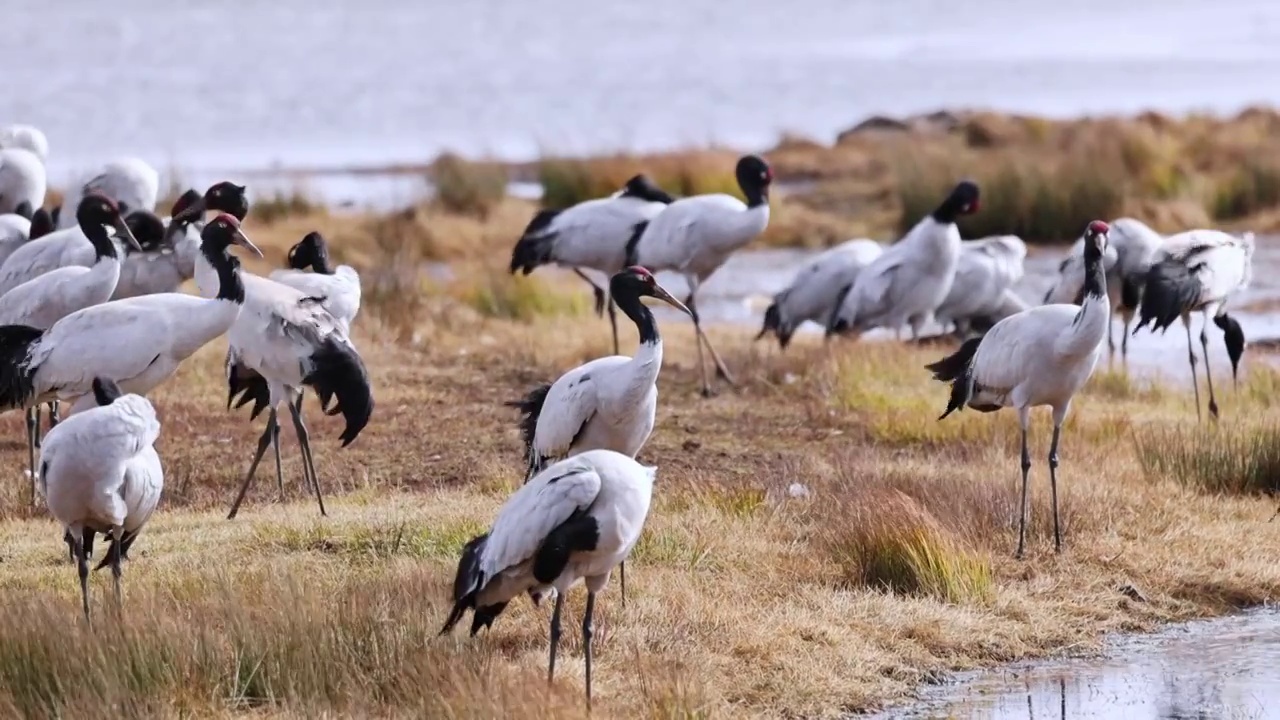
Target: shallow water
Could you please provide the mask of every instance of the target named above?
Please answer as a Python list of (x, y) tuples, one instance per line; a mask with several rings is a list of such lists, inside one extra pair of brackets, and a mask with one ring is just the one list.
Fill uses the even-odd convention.
[[(698, 308), (706, 321), (739, 325), (758, 331), (765, 310), (773, 295), (786, 287), (799, 267), (813, 254), (810, 250), (751, 250), (737, 253), (703, 285), (699, 293)], [(1272, 274), (1267, 270), (1280, 267), (1280, 244), (1269, 238), (1259, 238), (1254, 258), (1254, 271), (1251, 286), (1232, 300), (1228, 308), (1241, 324), (1249, 343), (1265, 343), (1280, 338), (1280, 318), (1268, 308), (1280, 300), (1280, 273)], [(1129, 339), (1129, 362), (1144, 374), (1189, 380), (1186, 334), (1178, 322), (1165, 334), (1154, 334), (1145, 330)], [(1040, 304), (1053, 281), (1065, 249), (1034, 250), (1026, 262), (1026, 275), (1014, 289), (1032, 305)], [(1209, 323), (1210, 364), (1216, 378), (1229, 385), (1229, 363), (1219, 328)], [(658, 273), (659, 281), (678, 297), (684, 298), (688, 287), (677, 274)], [(1197, 356), (1201, 354), (1198, 338), (1202, 322), (1197, 316), (1191, 321)], [(1116, 365), (1120, 363), (1119, 350), (1121, 331), (1117, 320), (1113, 332), (1117, 346)], [(820, 333), (822, 327), (807, 322), (799, 332)], [(892, 336), (881, 330), (863, 336), (869, 339), (881, 339)], [(679, 314), (662, 307), (659, 311), (667, 319), (679, 319)], [(1241, 371), (1258, 354), (1246, 351)], [(582, 283), (568, 275), (566, 283)], [(934, 327), (925, 332), (938, 332), (940, 328)]]
[(444, 147), (520, 160), (549, 151), (643, 150), (713, 142), (762, 148), (787, 130), (824, 140), (872, 113), (904, 114), (946, 107), (988, 107), (1060, 115), (1149, 109), (1234, 111), (1247, 103), (1280, 101), (1280, 5), (1269, 0), (1129, 0), (1080, 0), (1072, 3), (804, 0), (798, 5), (760, 0), (652, 0), (643, 4), (552, 0), (537, 3), (363, 0), (203, 3), (185, 0), (19, 2), (0, 24), (0, 122), (31, 122), (48, 132), (55, 180), (116, 153), (138, 154), (161, 168), (211, 171), (249, 168), (389, 164), (430, 158)]
[(1011, 664), (998, 669), (960, 674), (949, 683), (925, 688), (920, 701), (870, 716), (877, 719), (970, 718), (989, 720), (1041, 720), (1075, 718), (1134, 720), (1184, 718), (1280, 718), (1280, 613), (1273, 607), (1224, 618), (1175, 625), (1151, 635), (1128, 635), (1110, 639), (1100, 657), (1062, 659)]

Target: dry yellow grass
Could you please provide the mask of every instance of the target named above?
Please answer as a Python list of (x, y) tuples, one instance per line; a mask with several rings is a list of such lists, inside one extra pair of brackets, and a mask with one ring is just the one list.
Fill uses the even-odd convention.
[[(1214, 494), (1145, 471), (1136, 444), (1195, 433), (1188, 397), (1105, 375), (1078, 398), (1063, 440), (1061, 481), (1066, 552), (1053, 555), (1047, 500), (1047, 417), (1038, 414), (1028, 560), (1014, 561), (1017, 425), (1011, 414), (966, 414), (938, 423), (947, 391), (921, 367), (942, 352), (877, 344), (839, 344), (830, 350), (805, 337), (785, 356), (749, 342), (747, 332), (712, 331), (742, 386), (707, 401), (699, 396), (691, 328), (676, 322), (663, 328), (668, 346), (657, 427), (640, 460), (660, 466), (654, 509), (630, 564), (629, 605), (621, 609), (615, 586), (603, 594), (597, 615), (596, 717), (830, 717), (901, 700), (942, 672), (1094, 645), (1106, 631), (1150, 629), (1163, 622), (1222, 613), (1280, 596), (1271, 502), (1263, 497)], [(221, 341), (204, 350), (152, 397), (164, 422), (159, 448), (168, 475), (164, 504), (125, 568), (125, 611), (114, 616), (106, 572), (93, 578), (94, 632), (79, 623), (75, 574), (53, 522), (26, 504), (22, 418), (11, 412), (0, 421), (0, 466), (11, 469), (0, 493), (0, 715), (46, 718), (96, 714), (108, 706), (127, 716), (581, 717), (580, 592), (571, 595), (557, 683), (544, 685), (548, 610), (519, 599), (486, 636), (439, 638), (457, 553), (519, 482), (523, 465), (514, 414), (500, 403), (578, 363), (609, 352), (606, 322), (529, 313), (524, 321), (485, 316), (443, 287), (418, 291), (411, 317), (399, 317), (386, 302), (357, 323), (378, 403), (372, 422), (352, 448), (336, 448), (337, 422), (307, 407), (330, 516), (323, 519), (301, 488), (296, 445), (284, 432), (288, 502), (280, 505), (264, 471), (237, 520), (222, 519), (260, 427), (222, 408)], [(1257, 366), (1239, 392), (1225, 397), (1223, 428), (1254, 429), (1277, 377)], [(258, 235), (275, 261), (294, 234), (262, 226)], [(790, 498), (791, 483), (807, 485), (810, 497)], [(1132, 584), (1148, 601), (1133, 601), (1123, 590)]]

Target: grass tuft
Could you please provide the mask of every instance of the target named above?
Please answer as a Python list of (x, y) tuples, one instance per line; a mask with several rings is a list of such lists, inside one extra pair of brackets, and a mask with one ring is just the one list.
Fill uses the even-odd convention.
[(826, 532), (826, 549), (834, 563), (842, 570), (844, 583), (882, 589), (899, 594), (928, 596), (954, 603), (990, 600), (994, 591), (994, 579), (989, 561), (968, 550), (919, 503), (905, 493), (890, 491), (873, 499), (865, 498), (855, 506), (844, 508), (845, 521)]
[(1183, 485), (1211, 494), (1274, 494), (1280, 491), (1280, 424), (1269, 422), (1257, 425), (1242, 421), (1237, 423), (1200, 427), (1167, 427), (1142, 429), (1135, 433), (1138, 455), (1147, 476), (1153, 479), (1170, 479)]
[(540, 317), (583, 317), (591, 312), (591, 298), (583, 293), (572, 290), (562, 290), (540, 277), (509, 274), (499, 270), (494, 270), (478, 278), (463, 291), (463, 300), (471, 307), (485, 317), (527, 322)]
[(493, 163), (471, 162), (454, 153), (443, 153), (432, 163), (431, 174), (435, 190), (434, 201), (445, 210), (456, 214), (487, 218), (492, 211), (506, 196), (508, 178), (502, 167)]

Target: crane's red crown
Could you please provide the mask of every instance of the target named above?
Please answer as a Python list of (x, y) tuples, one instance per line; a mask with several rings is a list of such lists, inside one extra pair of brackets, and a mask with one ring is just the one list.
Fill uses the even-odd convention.
[(628, 267), (628, 272), (629, 272), (643, 279), (650, 281), (654, 281), (654, 278), (651, 272), (647, 269), (638, 265)]
[(1109, 227), (1107, 223), (1099, 220), (1095, 220), (1090, 223), (1087, 230), (1092, 234), (1098, 235), (1099, 234), (1105, 234), (1109, 232)]

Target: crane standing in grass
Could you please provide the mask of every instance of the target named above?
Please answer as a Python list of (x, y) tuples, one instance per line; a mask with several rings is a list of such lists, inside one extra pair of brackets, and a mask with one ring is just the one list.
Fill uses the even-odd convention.
[(773, 178), (772, 170), (765, 160), (755, 155), (741, 157), (735, 168), (736, 179), (747, 203), (731, 195), (720, 193), (691, 196), (672, 202), (652, 219), (629, 247), (627, 264), (643, 266), (654, 272), (668, 270), (680, 273), (689, 285), (689, 294), (685, 302), (695, 325), (703, 396), (711, 396), (712, 390), (703, 352), (703, 345), (711, 356), (719, 377), (733, 385), (732, 376), (702, 329), (696, 305), (696, 295), (700, 286), (735, 252), (765, 231), (770, 217), (768, 194)]
[(161, 428), (151, 403), (140, 395), (124, 395), (112, 381), (96, 377), (92, 382), (92, 394), (97, 406), (70, 417), (48, 433), (41, 455), (40, 486), (51, 513), (64, 528), (64, 540), (70, 544), (78, 569), (85, 619), (89, 621), (88, 562), (96, 533), (109, 536), (111, 543), (98, 569), (110, 563), (117, 605), (121, 605), (121, 564), (128, 550), (158, 506), (163, 486), (163, 469), (154, 445)]
[(561, 616), (565, 593), (581, 578), (589, 590), (582, 625), (585, 668), (585, 686), (588, 709), (592, 698), (592, 625), (596, 595), (606, 586), (611, 570), (625, 560), (638, 540), (649, 511), (657, 468), (643, 466), (627, 456), (608, 450), (592, 450), (557, 462), (540, 472), (506, 501), (489, 532), (470, 540), (464, 548), (453, 587), (453, 606), (440, 634), (448, 634), (470, 609), (473, 614), (471, 635), (489, 627), (512, 599), (527, 592), (537, 603), (544, 594), (555, 591), (555, 604), (551, 619), (548, 682), (553, 680), (561, 629)]
[(1054, 426), (1048, 461), (1051, 481), (1055, 551), (1061, 551), (1056, 478), (1061, 427), (1073, 398), (1091, 375), (1101, 353), (1102, 340), (1110, 327), (1110, 308), (1103, 266), (1103, 254), (1107, 246), (1108, 225), (1101, 221), (1090, 222), (1085, 235), (1085, 278), (1082, 304), (1056, 304), (1034, 307), (1002, 320), (983, 336), (966, 341), (957, 352), (927, 367), (937, 380), (951, 383), (950, 399), (941, 419), (967, 406), (982, 412), (992, 412), (1006, 406), (1017, 409), (1021, 430), (1021, 458), (1022, 480), (1017, 558), (1024, 553), (1028, 478), (1031, 462), (1027, 443), (1030, 409), (1042, 405), (1051, 406)]
[[(610, 294), (619, 307), (636, 324), (639, 334), (639, 346), (634, 357), (615, 355), (594, 360), (568, 371), (553, 383), (537, 387), (522, 400), (508, 404), (522, 410), (520, 426), (527, 453), (527, 481), (545, 468), (548, 460), (575, 455), (589, 450), (606, 449), (634, 457), (650, 436), (655, 422), (657, 397), (656, 381), (662, 365), (663, 345), (653, 313), (640, 301), (640, 297), (655, 297), (688, 314), (688, 309), (657, 283), (653, 275), (644, 267), (632, 267), (614, 275), (610, 282)], [(620, 583), (625, 604), (625, 570), (620, 567)]]
[(884, 246), (870, 239), (853, 239), (820, 253), (799, 269), (786, 289), (776, 295), (765, 313), (762, 327), (755, 339), (760, 340), (770, 333), (775, 335), (782, 350), (787, 348), (796, 329), (806, 321), (824, 323), (830, 316), (838, 302), (853, 284), (859, 272), (884, 252)]
[(1016, 313), (1027, 308), (1025, 303), (1019, 305), (1016, 294), (1010, 301), (1011, 288), (1024, 276), (1025, 243), (1015, 235), (1003, 235), (962, 242), (954, 281), (946, 298), (935, 312), (936, 319), (946, 328), (953, 323), (955, 332), (963, 340), (972, 331), (973, 320), (1000, 314), (1007, 306), (1017, 306)]
[(654, 184), (647, 176), (641, 174), (630, 178), (622, 190), (608, 197), (584, 201), (566, 209), (545, 209), (536, 214), (513, 249), (510, 272), (522, 271), (526, 275), (541, 265), (553, 263), (572, 268), (575, 273), (592, 286), (597, 314), (603, 314), (607, 307), (612, 330), (615, 355), (619, 352), (616, 312), (604, 289), (583, 272), (583, 268), (611, 275), (626, 266), (635, 243), (650, 220), (673, 202), (673, 198)]
[(910, 324), (914, 339), (919, 339), (920, 332), (946, 298), (953, 285), (961, 247), (961, 238), (956, 222), (959, 217), (977, 211), (979, 207), (979, 187), (971, 181), (961, 181), (932, 213), (921, 220), (902, 238), (858, 274), (856, 279), (827, 322), (827, 335), (864, 332), (877, 326), (896, 330)]
[(1210, 319), (1224, 331), (1224, 340), (1232, 367), (1233, 381), (1238, 378), (1238, 365), (1245, 346), (1245, 338), (1240, 324), (1226, 312), (1226, 304), (1230, 297), (1248, 286), (1251, 280), (1251, 265), (1255, 245), (1252, 232), (1239, 237), (1212, 230), (1194, 230), (1167, 237), (1146, 274), (1139, 309), (1140, 319), (1133, 333), (1150, 324), (1153, 331), (1164, 331), (1180, 316), (1187, 333), (1188, 351), (1198, 420), (1201, 414), (1194, 348), (1191, 333), (1190, 314), (1200, 311), (1204, 320), (1200, 335), (1209, 395), (1208, 409), (1215, 420), (1219, 411), (1214, 392), (1209, 364), (1207, 328)]

